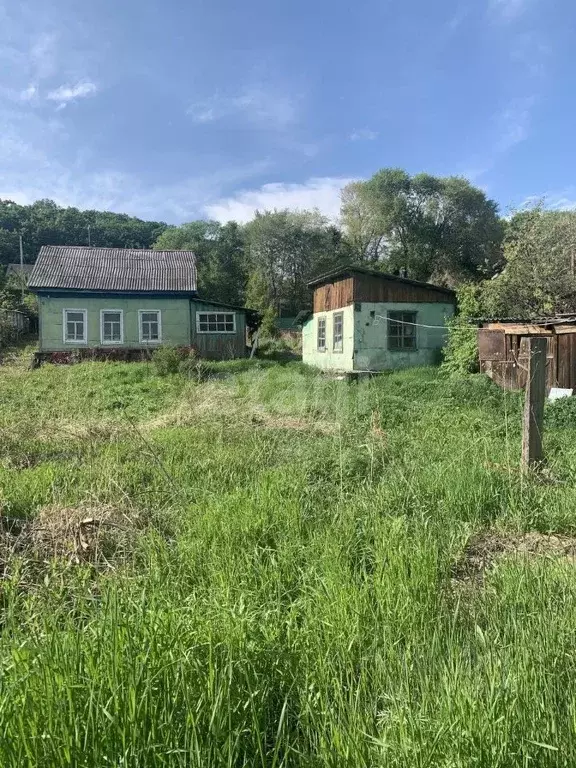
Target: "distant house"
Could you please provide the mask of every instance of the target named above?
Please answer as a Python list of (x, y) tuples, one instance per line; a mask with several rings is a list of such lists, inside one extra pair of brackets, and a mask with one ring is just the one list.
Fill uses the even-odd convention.
[(345, 371), (375, 371), (433, 364), (445, 342), (447, 320), (454, 314), (456, 302), (455, 294), (452, 290), (405, 278), (353, 266), (341, 268), (317, 278), (308, 284), (314, 291), (313, 310), (302, 323), (303, 361), (323, 369)]
[(26, 288), (33, 269), (33, 265), (27, 264), (12, 263), (7, 265), (6, 270), (6, 283), (11, 287), (20, 288)]
[(240, 357), (247, 355), (247, 328), (257, 324), (257, 314), (249, 310), (203, 299), (197, 295), (196, 259), (191, 251), (162, 251), (66, 246), (45, 246), (41, 249), (27, 287), (38, 296), (39, 314), (39, 349), (41, 353), (88, 349), (97, 349), (104, 352), (114, 350), (151, 350), (163, 344), (195, 347), (201, 356), (217, 359)]

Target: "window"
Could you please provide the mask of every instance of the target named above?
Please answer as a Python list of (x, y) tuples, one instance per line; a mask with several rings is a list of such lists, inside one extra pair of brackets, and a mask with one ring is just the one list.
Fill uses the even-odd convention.
[(161, 340), (161, 315), (160, 311), (150, 310), (139, 310), (140, 338), (140, 343), (159, 343)]
[(87, 339), (86, 335), (87, 325), (86, 316), (88, 312), (84, 309), (63, 309), (63, 335), (65, 343), (86, 343)]
[(317, 348), (319, 352), (326, 352), (326, 317), (319, 317), (317, 323)]
[(339, 312), (334, 314), (333, 319), (333, 352), (343, 352), (343, 312)]
[(388, 350), (416, 350), (416, 325), (417, 312), (391, 312), (388, 313)]
[(101, 322), (101, 343), (106, 344), (123, 343), (123, 314), (122, 310), (101, 310), (100, 316)]
[(197, 312), (197, 333), (235, 333), (235, 313), (219, 313)]

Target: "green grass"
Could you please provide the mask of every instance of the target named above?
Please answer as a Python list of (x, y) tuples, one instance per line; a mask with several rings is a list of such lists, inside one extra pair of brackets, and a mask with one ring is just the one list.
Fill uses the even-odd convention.
[(485, 529), (576, 534), (576, 428), (570, 408), (549, 413), (545, 442), (550, 470), (544, 479), (521, 476), (519, 466), (521, 397), (503, 393), (480, 375), (449, 382), (434, 369), (406, 371), (355, 384), (323, 378), (302, 366), (240, 361), (210, 366), (211, 379), (200, 384), (177, 375), (156, 377), (153, 365), (89, 363), (29, 371), (15, 365), (0, 369), (0, 504), (5, 515), (27, 518), (47, 509), (111, 508), (139, 523), (131, 547), (97, 566), (0, 552), (8, 572), (0, 587), (0, 766), (29, 766), (336, 767), (574, 766), (576, 762), (576, 565), (568, 558), (510, 557), (500, 560), (481, 583), (454, 585), (453, 570), (471, 535)]

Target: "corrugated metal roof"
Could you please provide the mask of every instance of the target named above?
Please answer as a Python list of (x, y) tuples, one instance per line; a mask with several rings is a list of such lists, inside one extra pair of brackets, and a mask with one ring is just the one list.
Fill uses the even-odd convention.
[(123, 249), (80, 246), (42, 246), (29, 281), (29, 289), (64, 289), (114, 291), (196, 292), (196, 263), (194, 253), (190, 251), (158, 251), (139, 249)]

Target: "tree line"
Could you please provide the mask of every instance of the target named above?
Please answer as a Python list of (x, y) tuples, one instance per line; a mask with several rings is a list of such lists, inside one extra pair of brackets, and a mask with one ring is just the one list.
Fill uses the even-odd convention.
[(528, 316), (535, 313), (576, 310), (576, 212), (546, 212), (540, 205), (504, 220), (499, 214), (497, 204), (464, 178), (411, 175), (402, 169), (386, 168), (365, 181), (351, 183), (343, 189), (340, 221), (337, 225), (316, 211), (259, 211), (247, 225), (200, 220), (174, 226), (115, 213), (61, 207), (50, 200), (40, 200), (28, 206), (0, 200), (0, 265), (19, 261), (19, 235), (23, 237), (25, 262), (33, 263), (42, 244), (194, 250), (198, 257), (199, 292), (207, 298), (256, 308), (270, 318), (277, 315), (292, 316), (310, 305), (311, 296), (306, 283), (315, 276), (345, 264), (354, 264), (452, 287), (474, 284), (480, 310), (490, 314)]

